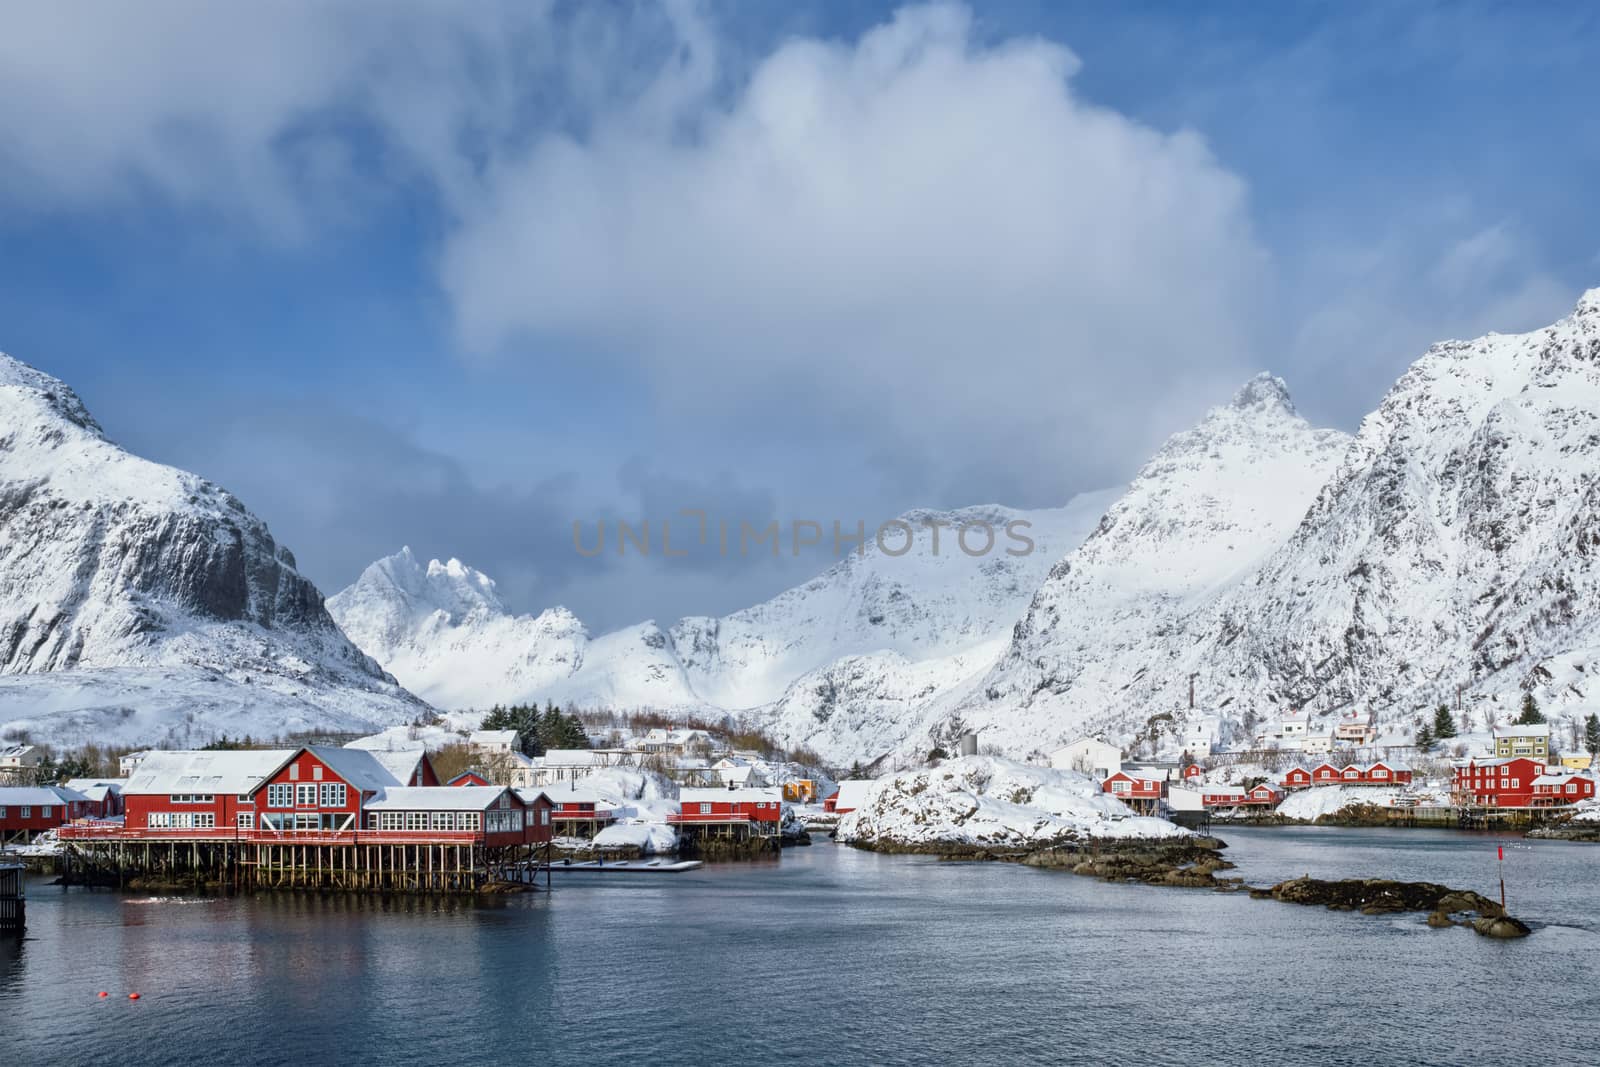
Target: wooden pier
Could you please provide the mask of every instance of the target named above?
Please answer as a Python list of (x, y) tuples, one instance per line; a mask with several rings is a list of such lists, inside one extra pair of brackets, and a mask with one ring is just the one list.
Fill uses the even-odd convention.
[(24, 865), (0, 859), (0, 935), (20, 934), (25, 926), (25, 881), (26, 869)]
[(85, 838), (64, 840), (61, 861), (66, 881), (93, 885), (192, 887), (195, 891), (304, 890), (436, 894), (473, 894), (503, 882), (529, 884), (520, 873), (531, 865), (549, 861), (548, 843), (495, 848), (477, 840), (395, 840), (394, 834), (312, 834), (275, 841), (194, 839), (169, 840)]

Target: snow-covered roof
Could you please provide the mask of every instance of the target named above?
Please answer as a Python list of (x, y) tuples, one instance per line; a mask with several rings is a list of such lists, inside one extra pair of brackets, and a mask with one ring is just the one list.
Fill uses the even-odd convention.
[(124, 795), (140, 795), (190, 793), (242, 794), (252, 792), (261, 782), (294, 756), (298, 749), (262, 750), (151, 751), (140, 763), (123, 788)]
[(390, 787), (363, 805), (364, 810), (451, 811), (480, 811), (488, 809), (507, 789), (502, 786), (439, 786), (435, 787)]
[[(542, 792), (556, 805), (572, 805), (591, 804), (608, 807), (611, 803), (598, 792), (587, 788), (569, 788), (564, 784), (545, 788)], [(533, 794), (539, 791), (528, 791)]]
[(515, 745), (518, 735), (516, 730), (479, 730), (472, 732), (469, 736), (469, 743), (476, 745)]
[(836, 806), (851, 809), (859, 807), (865, 802), (868, 792), (877, 782), (872, 779), (849, 779), (838, 783)]
[(1167, 782), (1168, 776), (1166, 771), (1144, 768), (1128, 769), (1126, 768), (1107, 778), (1125, 777), (1142, 781), (1159, 782)]
[(370, 751), (337, 747), (316, 746), (306, 749), (314, 756), (352, 786), (364, 792), (374, 792), (403, 784), (403, 780), (393, 773), (377, 758), (378, 754)]
[(84, 802), (89, 799), (82, 793), (71, 788), (56, 786), (0, 786), (0, 807), (19, 806), (53, 806), (66, 804), (72, 802)]
[(750, 802), (781, 803), (781, 792), (776, 789), (685, 788), (680, 790), (679, 799), (681, 803), (724, 803), (735, 802), (746, 803)]
[[(419, 745), (413, 749), (365, 749), (399, 783), (408, 784), (415, 773), (425, 754), (425, 746)], [(353, 747), (346, 744), (347, 749)]]
[(597, 753), (591, 749), (548, 749), (542, 758), (542, 765), (547, 767), (560, 766), (594, 766), (597, 762)]
[(1570, 773), (1546, 773), (1535, 777), (1532, 784), (1536, 786), (1547, 785), (1564, 785), (1569, 782), (1575, 781), (1581, 776)]
[(118, 778), (109, 779), (75, 778), (65, 782), (67, 788), (77, 791), (93, 802), (101, 802), (112, 792), (120, 793), (126, 780)]
[(1546, 724), (1525, 724), (1522, 725), (1496, 726), (1493, 731), (1494, 739), (1511, 739), (1525, 737), (1550, 737), (1550, 726)]
[(1247, 791), (1242, 786), (1234, 785), (1207, 785), (1200, 788), (1203, 795), (1236, 795), (1241, 796), (1246, 795)]

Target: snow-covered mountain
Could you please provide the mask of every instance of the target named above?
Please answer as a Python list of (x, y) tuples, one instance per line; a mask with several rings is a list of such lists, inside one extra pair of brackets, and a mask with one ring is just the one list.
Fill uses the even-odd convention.
[[(1064, 508), (1025, 512), (990, 506), (950, 512), (915, 511), (900, 517), (919, 533), (914, 550), (902, 556), (885, 555), (869, 536), (861, 554), (849, 553), (813, 580), (749, 609), (720, 618), (690, 617), (663, 628), (652, 622), (594, 636), (565, 608), (518, 616), (506, 611), (488, 578), (457, 561), (421, 563), (408, 549), (372, 564), (353, 585), (330, 599), (328, 607), (348, 635), (417, 692), (445, 707), (483, 706), (508, 700), (547, 699), (590, 706), (670, 708), (718, 713), (760, 709), (786, 698), (814, 704), (826, 684), (819, 672), (846, 679), (864, 663), (919, 677), (919, 682), (876, 687), (886, 715), (903, 718), (907, 702), (950, 687), (985, 666), (1051, 564), (1092, 528), (1116, 493), (1082, 494)], [(957, 548), (954, 531), (964, 523), (986, 522), (998, 531), (1015, 520), (1027, 520), (1033, 552), (1009, 556), (1005, 539), (985, 555), (971, 557)], [(932, 552), (932, 523), (943, 529), (940, 551)]]
[(1212, 409), (1195, 427), (1172, 437), (1151, 459), (1089, 537), (1050, 571), (982, 685), (943, 703), (947, 721), (978, 729), (990, 740), (1022, 753), (1045, 748), (1093, 724), (1129, 736), (1148, 713), (1143, 694), (1155, 685), (1188, 685), (1176, 660), (1189, 633), (1214, 627), (1221, 597), (1246, 578), (1291, 534), (1350, 444), (1350, 438), (1339, 431), (1314, 428), (1297, 414), (1283, 381), (1265, 373), (1244, 384), (1229, 404)]
[[(1353, 704), (1401, 723), (1463, 691), (1472, 727), (1512, 717), (1524, 692), (1535, 692), (1548, 712), (1583, 715), (1600, 705), (1600, 302), (1597, 289), (1585, 295), (1572, 314), (1544, 330), (1435, 345), (1399, 380), (1341, 453), (1341, 436), (1296, 429), (1285, 400), (1259, 381), (1240, 395), (1246, 412), (1222, 417), (1263, 436), (1237, 453), (1210, 444), (1217, 420), (1169, 443), (1092, 537), (1051, 575), (982, 691), (957, 702), (956, 712), (1010, 747), (1101, 729), (1126, 738), (1137, 736), (1153, 714), (1185, 715), (1191, 674), (1203, 708), (1247, 728), (1293, 706), (1324, 715)], [(1220, 460), (1236, 474), (1205, 493), (1208, 505), (1196, 511), (1194, 490), (1211, 480)]]
[(235, 497), (197, 476), (133, 456), (109, 441), (76, 395), (65, 384), (9, 357), (0, 354), (0, 730), (60, 741), (204, 739), (219, 731), (270, 735), (291, 729), (351, 727), (410, 720), (425, 708), (339, 631), (313, 584), (297, 572), (293, 557)]

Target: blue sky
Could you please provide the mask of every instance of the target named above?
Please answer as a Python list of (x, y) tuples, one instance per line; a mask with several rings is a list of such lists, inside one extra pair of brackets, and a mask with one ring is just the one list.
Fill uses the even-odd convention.
[(0, 57), (0, 348), (72, 383), (117, 441), (225, 484), (261, 514), (327, 593), (400, 544), (485, 569), (517, 610), (566, 603), (595, 627), (740, 608), (806, 576), (818, 560), (588, 560), (571, 551), (573, 520), (667, 517), (683, 506), (741, 519), (881, 520), (912, 506), (1045, 505), (1129, 478), (1154, 448), (1259, 368), (1282, 374), (1312, 421), (1351, 428), (1431, 340), (1543, 325), (1600, 280), (1600, 124), (1592, 62), (1600, 27), (1592, 5), (1258, 4), (733, 5), (277, 4), (250, 11), (163, 2), (15, 15)]

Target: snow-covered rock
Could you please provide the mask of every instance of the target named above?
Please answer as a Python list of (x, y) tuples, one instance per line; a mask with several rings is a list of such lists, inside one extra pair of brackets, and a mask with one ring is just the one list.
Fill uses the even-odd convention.
[(268, 736), (297, 728), (360, 728), (406, 721), (427, 710), (346, 638), (328, 614), (317, 588), (296, 570), (294, 557), (236, 497), (192, 474), (135, 457), (109, 441), (77, 396), (63, 382), (0, 354), (0, 727), (54, 742), (207, 739), (225, 729)]
[(1276, 808), (1276, 814), (1289, 819), (1313, 821), (1322, 816), (1332, 816), (1345, 809), (1356, 806), (1390, 807), (1405, 790), (1399, 787), (1328, 785), (1312, 787), (1291, 792)]
[(842, 818), (834, 834), (841, 842), (912, 849), (947, 846), (1022, 847), (1086, 840), (1182, 838), (1190, 833), (1162, 819), (1137, 816), (1088, 777), (1074, 771), (1050, 769), (987, 756), (970, 756), (949, 760), (936, 767), (885, 778), (867, 792), (859, 807)]

